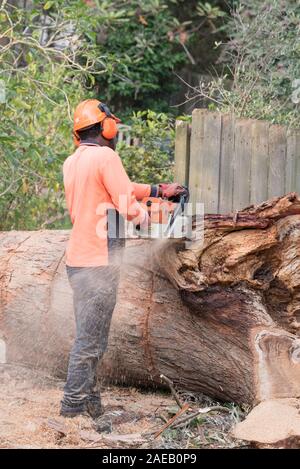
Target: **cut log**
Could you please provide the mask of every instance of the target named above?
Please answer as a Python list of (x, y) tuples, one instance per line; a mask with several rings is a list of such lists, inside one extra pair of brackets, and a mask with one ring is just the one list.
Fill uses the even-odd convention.
[[(205, 215), (204, 237), (187, 242), (183, 240), (150, 241), (140, 240), (129, 241), (125, 252), (117, 304), (113, 317), (108, 349), (101, 368), (101, 376), (114, 382), (146, 386), (161, 385), (160, 374), (167, 376), (181, 389), (204, 393), (220, 400), (252, 404), (269, 398), (300, 397), (300, 197), (293, 193), (266, 202), (257, 207), (250, 207), (238, 213), (226, 215)], [(72, 295), (66, 278), (64, 264), (64, 252), (68, 231), (2, 232), (0, 238), (0, 329), (6, 350), (5, 361), (22, 363), (46, 369), (61, 376), (65, 374), (69, 350), (73, 334)], [(194, 225), (196, 233), (202, 227)]]
[(238, 439), (247, 441), (258, 447), (300, 448), (300, 403), (299, 399), (275, 399), (265, 401), (261, 403), (252, 410), (243, 422), (238, 423), (233, 430), (233, 436)]

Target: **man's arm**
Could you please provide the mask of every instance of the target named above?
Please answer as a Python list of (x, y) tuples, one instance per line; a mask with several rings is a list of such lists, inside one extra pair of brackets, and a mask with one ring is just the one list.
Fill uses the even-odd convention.
[(158, 195), (158, 185), (143, 184), (132, 182), (133, 187), (135, 195), (137, 200), (141, 200), (146, 197), (157, 197)]
[(154, 185), (145, 184), (133, 183), (132, 184), (134, 188), (135, 195), (138, 200), (142, 200), (145, 197), (161, 197), (167, 199), (172, 199), (172, 197), (175, 197), (180, 194), (185, 192), (187, 188), (176, 182), (174, 183), (162, 183)]

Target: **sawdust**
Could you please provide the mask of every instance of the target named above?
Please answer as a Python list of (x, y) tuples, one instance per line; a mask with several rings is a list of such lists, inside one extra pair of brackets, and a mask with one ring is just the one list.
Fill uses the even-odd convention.
[[(71, 419), (66, 419), (59, 416), (59, 408), (63, 387), (63, 382), (23, 367), (16, 366), (0, 365), (0, 448), (77, 448), (90, 447), (96, 433), (91, 418), (81, 416)], [(105, 408), (116, 416), (113, 422), (113, 435), (134, 434), (146, 432), (161, 425), (158, 415), (164, 408), (173, 404), (171, 396), (158, 393), (148, 393), (139, 391), (134, 388), (107, 387), (103, 390), (102, 397)], [(96, 447), (119, 447), (119, 442), (109, 443), (109, 434), (105, 434), (108, 438), (98, 442)], [(52, 428), (51, 422), (54, 420), (61, 432)], [(82, 435), (86, 435), (83, 440)]]
[[(102, 399), (105, 409), (105, 415), (110, 415), (111, 432), (97, 432), (94, 422), (88, 417), (81, 416), (71, 419), (64, 418), (59, 416), (60, 401), (63, 393), (63, 382), (45, 374), (22, 366), (0, 365), (0, 448), (142, 448), (211, 448), (234, 447), (238, 445), (230, 435), (230, 430), (242, 417), (241, 410), (232, 404), (229, 412), (204, 415), (184, 428), (177, 430), (170, 428), (155, 440), (154, 434), (178, 411), (178, 407), (170, 394), (159, 391), (144, 391), (129, 387), (105, 386), (102, 391)], [(206, 396), (189, 393), (180, 393), (181, 402), (189, 402), (192, 408), (215, 404)]]

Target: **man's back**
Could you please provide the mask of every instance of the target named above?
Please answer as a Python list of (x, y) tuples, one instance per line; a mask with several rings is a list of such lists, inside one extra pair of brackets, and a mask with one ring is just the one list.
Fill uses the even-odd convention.
[(108, 249), (106, 231), (107, 216), (106, 209), (111, 208), (120, 209), (120, 202), (121, 196), (128, 212), (123, 214), (127, 216), (144, 218), (144, 211), (137, 202), (135, 196), (135, 189), (149, 194), (150, 186), (141, 184), (133, 185), (130, 181), (124, 169), (118, 154), (108, 147), (84, 144), (76, 150), (74, 154), (67, 158), (63, 167), (65, 189), (67, 204), (73, 227), (66, 254), (66, 264), (70, 266), (90, 267), (108, 264)]

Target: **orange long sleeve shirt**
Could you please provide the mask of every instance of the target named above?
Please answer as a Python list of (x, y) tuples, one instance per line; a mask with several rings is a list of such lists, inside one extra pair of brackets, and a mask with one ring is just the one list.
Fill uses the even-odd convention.
[(142, 223), (148, 215), (137, 201), (151, 194), (151, 186), (147, 184), (132, 183), (129, 178), (117, 153), (108, 147), (104, 147), (88, 144), (81, 144), (74, 153), (65, 160), (63, 167), (64, 185), (67, 205), (73, 226), (66, 251), (66, 264), (75, 267), (86, 267), (108, 265), (107, 210), (114, 207), (121, 215), (137, 224)]

